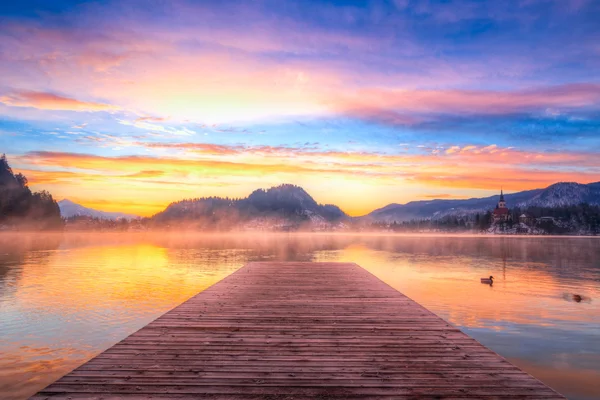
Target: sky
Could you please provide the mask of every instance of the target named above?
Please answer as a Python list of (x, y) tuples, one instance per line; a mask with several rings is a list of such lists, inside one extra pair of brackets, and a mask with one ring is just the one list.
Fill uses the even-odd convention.
[(13, 169), (26, 175), (33, 190), (48, 190), (58, 199), (68, 198), (91, 208), (150, 216), (179, 199), (212, 196), (245, 197), (254, 190), (289, 182), (303, 187), (319, 202), (336, 204), (351, 215), (362, 215), (387, 204), (439, 198), (469, 198), (544, 187), (559, 181), (600, 182), (600, 0), (516, 0), (496, 1), (404, 0), (340, 1), (282, 0), (234, 1), (99, 1), (27, 0), (0, 3), (0, 152), (5, 152)]

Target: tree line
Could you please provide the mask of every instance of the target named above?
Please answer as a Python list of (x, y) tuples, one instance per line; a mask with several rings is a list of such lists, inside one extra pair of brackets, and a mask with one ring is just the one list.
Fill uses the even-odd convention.
[[(496, 224), (500, 231), (509, 231), (518, 229), (524, 226), (520, 223), (520, 216), (526, 214), (528, 222), (526, 226), (532, 229), (549, 234), (588, 234), (595, 235), (600, 234), (600, 206), (584, 204), (556, 207), (542, 207), (532, 206), (523, 208), (515, 207), (510, 210), (510, 217), (508, 221)], [(494, 224), (491, 210), (483, 213), (474, 213), (457, 216), (445, 216), (441, 218), (404, 221), (388, 223), (377, 222), (370, 225), (375, 229), (388, 229), (399, 232), (437, 231), (442, 232), (484, 232), (489, 230)]]
[(61, 217), (59, 206), (48, 191), (33, 192), (29, 189), (27, 178), (22, 174), (15, 174), (9, 165), (4, 153), (0, 158), (0, 228), (5, 229), (61, 229), (63, 225), (63, 221)]

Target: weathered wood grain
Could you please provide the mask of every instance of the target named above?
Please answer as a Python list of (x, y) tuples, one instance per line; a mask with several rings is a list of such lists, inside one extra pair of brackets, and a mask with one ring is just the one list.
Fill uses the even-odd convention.
[(33, 399), (196, 399), (348, 399), (423, 398), (448, 399), (487, 398), (510, 399), (562, 399), (560, 395), (415, 302), (403, 295), (354, 263), (270, 263), (250, 263), (225, 279), (172, 310), (39, 392)]

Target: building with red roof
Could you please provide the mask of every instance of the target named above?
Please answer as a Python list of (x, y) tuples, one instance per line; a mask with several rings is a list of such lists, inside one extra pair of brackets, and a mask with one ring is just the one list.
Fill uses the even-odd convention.
[(500, 223), (508, 221), (511, 217), (511, 215), (508, 208), (507, 208), (502, 189), (501, 191), (500, 198), (498, 203), (492, 214), (494, 224), (495, 223)]

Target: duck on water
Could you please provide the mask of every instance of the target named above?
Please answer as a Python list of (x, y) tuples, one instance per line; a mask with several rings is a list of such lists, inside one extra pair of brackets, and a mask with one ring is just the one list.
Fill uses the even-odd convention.
[(481, 278), (481, 283), (490, 284), (490, 285), (493, 284), (493, 278), (494, 280), (493, 276), (488, 277), (490, 278)]

